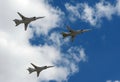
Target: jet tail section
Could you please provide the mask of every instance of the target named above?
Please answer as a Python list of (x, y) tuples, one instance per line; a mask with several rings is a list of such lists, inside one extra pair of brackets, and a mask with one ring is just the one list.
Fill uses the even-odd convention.
[(70, 35), (68, 34), (63, 32), (61, 33), (63, 36), (64, 39), (66, 37)]
[(29, 71), (29, 75), (30, 74), (35, 71), (34, 69), (29, 67), (27, 70)]
[(16, 19), (12, 21), (16, 22), (15, 23), (17, 27), (18, 25), (22, 23), (17, 19)]

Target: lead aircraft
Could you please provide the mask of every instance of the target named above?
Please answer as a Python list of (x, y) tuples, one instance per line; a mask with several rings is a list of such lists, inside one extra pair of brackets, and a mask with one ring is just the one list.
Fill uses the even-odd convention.
[(25, 32), (27, 29), (28, 24), (32, 22), (33, 21), (37, 20), (38, 19), (44, 18), (44, 16), (42, 17), (29, 17), (29, 18), (22, 15), (21, 13), (17, 12), (18, 14), (22, 19), (23, 20), (16, 19), (12, 20), (15, 22), (16, 26), (17, 26), (22, 23), (24, 23)]

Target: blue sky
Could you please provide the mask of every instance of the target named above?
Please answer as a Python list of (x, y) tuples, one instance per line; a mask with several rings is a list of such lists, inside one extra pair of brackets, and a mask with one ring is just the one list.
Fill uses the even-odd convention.
[[(55, 0), (57, 1), (52, 1), (49, 3), (53, 5), (52, 6), (60, 8), (65, 14), (66, 17), (64, 23), (63, 28), (66, 29), (65, 26), (68, 25), (72, 27), (74, 29), (90, 28), (93, 29), (91, 32), (81, 35), (80, 35), (76, 37), (74, 42), (69, 42), (69, 47), (72, 46), (82, 46), (84, 47), (87, 54), (87, 62), (85, 62), (79, 63), (80, 72), (79, 70), (79, 72), (74, 74), (75, 75), (70, 76), (68, 82), (90, 82), (105, 82), (106, 80), (110, 80), (114, 81), (116, 80), (120, 80), (120, 68), (119, 64), (120, 60), (119, 61), (120, 55), (120, 37), (119, 39), (120, 31), (119, 33), (120, 27), (119, 29), (120, 21), (120, 17), (118, 16), (113, 16), (111, 20), (105, 19), (107, 18), (102, 18), (101, 21), (100, 26), (95, 25), (95, 26), (90, 25), (90, 24), (85, 22), (82, 20), (78, 20), (78, 18), (75, 22), (71, 22), (68, 17), (67, 17), (69, 13), (66, 9), (65, 7), (65, 3), (70, 3), (76, 5), (74, 4), (81, 3), (88, 3), (90, 7), (91, 5), (92, 7), (97, 3), (101, 1), (99, 0), (91, 0), (93, 1), (83, 0), (78, 1), (60, 0), (59, 1)], [(112, 5), (116, 5), (111, 3), (115, 3), (115, 1), (109, 0), (108, 2), (112, 4)], [(64, 49), (65, 46), (61, 47)], [(54, 31), (56, 31), (55, 29)], [(36, 45), (36, 42), (35, 43)]]
[[(68, 82), (104, 82), (107, 80), (111, 80), (112, 82), (116, 80), (120, 80), (120, 68), (119, 64), (120, 60), (120, 37), (119, 39), (120, 31), (119, 33), (120, 27), (119, 29), (120, 23), (120, 17), (115, 15), (114, 14), (111, 20), (107, 20), (106, 18), (101, 19), (102, 23), (101, 21), (99, 28), (97, 25), (93, 26), (89, 24), (84, 22), (81, 20), (77, 20), (74, 22), (70, 22), (67, 17), (67, 22), (65, 22), (65, 24), (67, 23), (75, 29), (82, 29), (83, 27), (90, 28), (95, 28), (97, 29), (93, 29), (91, 32), (81, 35), (77, 36), (74, 42), (74, 43), (70, 43), (69, 45), (73, 46), (73, 45), (77, 46), (83, 45), (82, 46), (84, 47), (87, 54), (88, 60), (87, 62), (79, 63), (79, 65), (80, 71), (77, 73), (73, 75), (69, 78)], [(90, 1), (86, 0), (73, 1), (72, 3), (72, 0), (71, 1), (65, 0), (61, 0), (59, 1), (53, 1), (52, 4), (53, 6), (57, 6), (58, 7), (65, 12), (66, 16), (68, 16), (68, 13), (65, 8), (64, 4), (67, 3), (75, 4), (80, 3), (87, 3), (90, 5), (88, 6), (93, 6), (101, 0), (94, 0)], [(117, 1), (109, 0), (105, 0), (107, 1), (113, 5), (116, 5), (112, 3), (114, 3)], [(70, 44), (74, 44), (72, 45)]]
[[(120, 23), (120, 0), (75, 0), (77, 1), (71, 0), (37, 0), (33, 1), (27, 0), (13, 0), (9, 1), (1, 1), (0, 6), (1, 11), (0, 18), (0, 37), (1, 35), (0, 42), (0, 62), (1, 66), (0, 71), (0, 81), (5, 82), (17, 82), (21, 81), (26, 82), (120, 82), (120, 68), (119, 64), (120, 60), (120, 27), (119, 29)], [(24, 26), (20, 25), (16, 27), (12, 20), (20, 18), (16, 12), (20, 12), (24, 15), (29, 17), (34, 16), (45, 16), (45, 18), (34, 22), (29, 24), (28, 30), (24, 32)], [(66, 26), (69, 25), (73, 29), (77, 30), (78, 29), (91, 29), (93, 30), (82, 34), (75, 37), (74, 42), (71, 42), (69, 37), (64, 39), (60, 33), (64, 31), (67, 31)], [(30, 74), (30, 76), (26, 70), (30, 65), (31, 62), (40, 66), (47, 65), (54, 65), (57, 67), (45, 71), (40, 74), (40, 77), (36, 78), (36, 73)]]
[(103, 22), (100, 29), (97, 29), (87, 35), (90, 37), (86, 37), (88, 42), (88, 44), (85, 44), (84, 42), (80, 45), (83, 45), (85, 47), (88, 58), (88, 62), (80, 64), (79, 63), (80, 69), (79, 73), (75, 74), (75, 76), (71, 77), (69, 81), (70, 82), (74, 81), (74, 80), (78, 81), (87, 82), (91, 81), (94, 82), (105, 82), (107, 78), (113, 81), (117, 79), (119, 80), (120, 73), (119, 75), (120, 69), (119, 62), (120, 54), (119, 56), (120, 50), (119, 46), (120, 39), (118, 38), (119, 36), (119, 30), (120, 28), (118, 27), (119, 25), (119, 18), (114, 18), (110, 21), (103, 20)]

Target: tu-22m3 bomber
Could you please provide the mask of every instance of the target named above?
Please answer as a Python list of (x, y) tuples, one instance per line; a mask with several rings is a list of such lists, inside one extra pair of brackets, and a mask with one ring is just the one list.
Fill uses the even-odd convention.
[(91, 30), (92, 29), (87, 29), (75, 30), (71, 29), (68, 25), (67, 28), (67, 30), (70, 32), (63, 32), (61, 33), (63, 37), (64, 38), (70, 36), (71, 36), (71, 41), (73, 42), (74, 39), (76, 35), (81, 34), (85, 32), (87, 32)]
[(15, 23), (17, 27), (19, 24), (24, 23), (25, 32), (27, 29), (27, 27), (29, 23), (38, 19), (44, 18), (44, 16), (42, 17), (29, 17), (29, 18), (22, 15), (21, 13), (17, 12), (18, 14), (22, 19), (23, 20), (15, 19), (13, 20)]
[(39, 76), (40, 72), (48, 68), (55, 67), (53, 66), (45, 66), (41, 67), (37, 66), (32, 63), (31, 64), (34, 68), (29, 67), (27, 70), (29, 71), (29, 74), (31, 74), (31, 73), (36, 71), (37, 73), (37, 78)]

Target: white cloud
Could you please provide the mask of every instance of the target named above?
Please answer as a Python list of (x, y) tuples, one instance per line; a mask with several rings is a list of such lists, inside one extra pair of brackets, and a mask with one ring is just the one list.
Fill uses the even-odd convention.
[[(59, 22), (61, 22), (62, 17), (64, 14), (60, 9), (52, 7), (52, 6), (47, 3), (47, 1), (41, 0), (40, 1), (38, 0), (32, 1), (28, 0), (22, 1), (24, 0), (8, 0), (4, 1), (1, 1), (0, 5), (1, 5), (0, 9), (4, 11), (1, 11), (0, 16), (2, 20), (0, 20), (0, 21), (3, 27), (6, 23), (10, 23), (14, 21), (10, 21), (16, 18), (15, 17), (19, 19), (20, 18), (18, 14), (17, 13), (17, 12), (21, 12), (24, 16), (30, 17), (35, 16), (45, 16), (45, 18), (37, 20), (36, 21), (31, 23), (31, 25), (35, 27), (35, 29), (34, 29), (38, 34), (41, 33), (47, 34), (49, 30), (58, 26), (59, 24)], [(19, 25), (18, 28), (21, 26), (23, 25)], [(22, 28), (21, 30), (23, 30)], [(7, 16), (4, 16), (5, 15)]]
[(54, 33), (50, 33), (52, 34), (46, 38), (50, 38), (48, 39), (52, 41), (50, 42), (53, 42), (53, 44), (51, 44), (58, 48), (63, 45), (68, 45), (69, 39), (63, 39), (63, 35), (62, 37), (61, 33), (56, 32), (52, 32)]
[(107, 80), (106, 82), (113, 82), (111, 80)]
[[(73, 55), (73, 59), (74, 59), (78, 62), (82, 61), (86, 61), (86, 55), (84, 50), (81, 46), (81, 48), (75, 47), (71, 47), (70, 49), (69, 47), (68, 53), (69, 51), (69, 55), (70, 53), (72, 57)], [(76, 53), (80, 53), (78, 54), (76, 56)]]
[(65, 5), (66, 9), (72, 14), (69, 14), (69, 18), (71, 21), (75, 21), (77, 19), (75, 18), (80, 18), (80, 14), (78, 9), (80, 9), (80, 4), (76, 4), (76, 6), (73, 6), (67, 3)]
[(62, 40), (62, 36), (58, 33), (55, 32), (53, 33), (49, 36), (50, 41), (51, 39), (54, 44), (55, 45), (59, 47), (63, 44), (63, 42), (59, 40)]
[(115, 8), (118, 14), (119, 16), (120, 14), (120, 0), (117, 0)]
[[(0, 39), (0, 51), (1, 53), (0, 58), (0, 62), (1, 66), (0, 71), (1, 72), (0, 77), (1, 77), (0, 80), (6, 82), (11, 82), (15, 81), (19, 82), (19, 80), (25, 82), (27, 81), (32, 82), (36, 82), (36, 73), (29, 75), (26, 69), (29, 67), (31, 62), (35, 64), (43, 66), (44, 65), (52, 65), (56, 64), (60, 65), (60, 63), (58, 62), (64, 63), (65, 66), (61, 67), (62, 66), (58, 67), (52, 68), (43, 72), (41, 72), (39, 80), (45, 80), (47, 81), (51, 79), (56, 80), (59, 82), (63, 81), (61, 80), (66, 80), (67, 82), (68, 75), (72, 74), (78, 71), (78, 68), (75, 63), (77, 62), (79, 63), (78, 61), (74, 59), (74, 61), (69, 61), (72, 60), (68, 58), (76, 55), (78, 55), (73, 52), (70, 52), (72, 54), (65, 54), (61, 52), (56, 47), (52, 46), (45, 45), (43, 46), (30, 46), (27, 42), (23, 44), (21, 43), (23, 39), (21, 37), (21, 40), (19, 41), (16, 40), (11, 38), (13, 36), (8, 33), (5, 34), (2, 34), (2, 37)], [(78, 58), (76, 57), (79, 61), (82, 59), (84, 59), (82, 55), (84, 55), (82, 50), (83, 53), (79, 53), (77, 54), (79, 55)], [(78, 47), (77, 49), (81, 52), (81, 51)], [(71, 49), (74, 49), (73, 51), (76, 49), (73, 48)], [(1, 34), (1, 30), (0, 32)], [(6, 36), (7, 34), (7, 38)], [(20, 41), (20, 45), (19, 43)], [(6, 78), (7, 76), (7, 80)], [(67, 56), (64, 56), (65, 55)]]
[[(117, 4), (111, 4), (111, 3), (104, 0), (101, 1), (95, 4), (95, 6), (92, 6), (94, 7), (88, 5), (87, 3), (78, 3), (74, 6), (68, 3), (65, 4), (66, 9), (69, 11), (70, 15), (71, 16), (75, 16), (77, 17), (73, 19), (76, 20), (76, 18), (80, 18), (79, 19), (89, 23), (94, 26), (97, 25), (99, 25), (101, 22), (103, 17), (104, 18), (108, 18), (106, 19), (111, 20), (113, 15), (117, 15), (120, 16), (120, 0), (117, 0), (116, 3)], [(77, 11), (77, 14), (80, 14), (78, 15), (76, 15), (76, 14)]]
[(115, 80), (114, 82), (120, 82), (119, 80)]
[(93, 8), (88, 6), (89, 5), (85, 4), (83, 5), (84, 9), (81, 17), (81, 19), (87, 22), (90, 22), (90, 24), (95, 25), (96, 21), (94, 18), (94, 15), (95, 13)]
[(109, 80), (105, 81), (108, 82), (120, 82), (119, 80), (113, 80), (115, 81)]
[[(29, 40), (29, 39), (33, 37), (33, 30), (37, 31), (38, 34), (42, 33), (47, 34), (48, 31), (53, 28), (57, 26), (59, 26), (59, 21), (61, 24), (61, 16), (63, 13), (58, 9), (54, 8), (48, 4), (48, 3), (43, 0), (33, 0), (35, 1), (27, 0), (2, 0), (0, 4), (0, 11), (1, 9), (0, 18), (0, 63), (1, 67), (0, 68), (0, 81), (5, 82), (37, 82), (45, 80), (48, 81), (52, 79), (53, 80), (57, 80), (57, 82), (61, 82), (64, 80), (68, 81), (67, 80), (69, 75), (74, 73), (78, 70), (77, 66), (78, 65), (74, 63), (78, 62), (75, 60), (71, 62), (69, 59), (69, 54), (62, 53), (60, 49), (61, 48), (56, 48), (56, 46), (50, 45), (45, 44), (45, 45), (34, 46), (30, 45)], [(39, 20), (32, 23), (30, 24), (36, 27), (32, 29), (30, 28), (29, 27), (27, 31), (24, 31), (24, 26), (22, 25), (17, 26), (19, 27), (15, 27), (15, 25), (13, 21), (12, 20), (16, 18), (20, 18), (17, 14), (18, 11), (25, 15), (30, 17), (33, 16), (46, 16), (46, 18), (44, 19)], [(34, 64), (42, 66), (47, 65), (57, 65), (55, 64), (59, 65), (55, 67), (44, 71), (42, 72), (41, 73), (39, 78), (36, 77), (36, 73), (31, 74), (29, 75), (27, 70), (26, 70), (30, 65), (31, 67), (30, 63), (34, 63)], [(57, 41), (56, 44), (59, 44), (57, 47), (61, 45), (61, 39), (57, 33), (57, 35), (53, 34), (50, 39)], [(77, 51), (79, 56), (83, 54)], [(63, 65), (65, 66), (61, 66), (61, 63), (65, 64)], [(81, 50), (81, 48), (77, 48), (79, 49), (80, 52)], [(74, 52), (72, 54), (76, 55)], [(41, 26), (41, 29), (38, 27)]]
[(115, 12), (116, 14), (115, 9), (115, 7), (108, 2), (103, 1), (101, 2), (96, 4), (96, 8), (97, 12), (96, 15), (97, 13), (98, 18), (107, 17), (105, 18), (111, 19), (111, 17)]

